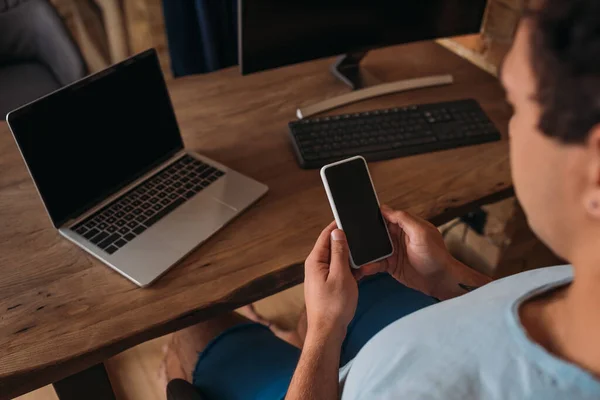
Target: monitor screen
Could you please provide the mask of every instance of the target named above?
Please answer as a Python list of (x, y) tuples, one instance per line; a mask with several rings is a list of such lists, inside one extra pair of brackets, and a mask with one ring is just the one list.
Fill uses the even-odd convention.
[(9, 114), (8, 121), (28, 167), (55, 226), (59, 226), (135, 180), (184, 147), (162, 73), (155, 52), (151, 50), (63, 89)]
[(313, 0), (293, 1), (271, 0), (240, 0), (240, 63), (244, 74), (323, 57), (366, 50), (396, 44), (479, 32), (487, 0), (370, 0)]

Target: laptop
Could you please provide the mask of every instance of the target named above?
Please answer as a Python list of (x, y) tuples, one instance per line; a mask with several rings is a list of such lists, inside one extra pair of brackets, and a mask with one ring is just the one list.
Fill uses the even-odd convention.
[(185, 149), (155, 50), (149, 50), (72, 84), (9, 113), (6, 119), (52, 222), (61, 234), (139, 286), (149, 285), (191, 251), (264, 195), (269, 188), (262, 184), (204, 156)]

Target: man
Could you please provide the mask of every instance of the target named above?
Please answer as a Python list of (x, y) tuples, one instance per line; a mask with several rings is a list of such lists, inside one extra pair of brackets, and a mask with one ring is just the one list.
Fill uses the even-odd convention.
[[(396, 243), (396, 255), (380, 264), (361, 268), (360, 276), (384, 272), (365, 279), (358, 286), (348, 264), (348, 250), (343, 232), (331, 225), (323, 231), (305, 264), (306, 332), (301, 351), (276, 337), (263, 327), (231, 315), (196, 326), (178, 337), (186, 354), (204, 350), (198, 361), (176, 362), (185, 369), (195, 365), (193, 381), (208, 398), (287, 399), (568, 399), (600, 399), (600, 169), (600, 2), (596, 0), (543, 0), (526, 12), (503, 68), (502, 81), (515, 112), (510, 124), (510, 151), (515, 190), (533, 230), (555, 253), (574, 264), (530, 271), (494, 282), (468, 269), (449, 254), (438, 231), (429, 223), (403, 212), (382, 208)], [(176, 358), (167, 356), (168, 365)]]

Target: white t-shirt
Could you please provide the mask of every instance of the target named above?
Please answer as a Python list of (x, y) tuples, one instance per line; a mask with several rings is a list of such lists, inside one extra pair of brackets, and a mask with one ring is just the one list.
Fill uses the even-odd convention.
[(340, 370), (343, 400), (366, 399), (432, 400), (509, 399), (577, 400), (600, 399), (600, 381), (586, 371), (554, 356), (528, 338), (518, 318), (518, 307), (527, 299), (566, 284), (572, 280), (571, 266), (557, 266), (526, 272), (493, 282), (468, 294), (431, 306), (400, 319), (384, 329), (369, 341), (352, 361)]

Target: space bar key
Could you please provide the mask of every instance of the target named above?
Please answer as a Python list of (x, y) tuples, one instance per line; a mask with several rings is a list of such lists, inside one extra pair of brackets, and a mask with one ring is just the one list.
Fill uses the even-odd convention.
[(142, 223), (148, 227), (153, 225), (165, 216), (174, 210), (186, 201), (186, 200), (182, 198), (178, 198), (172, 203), (167, 206)]

